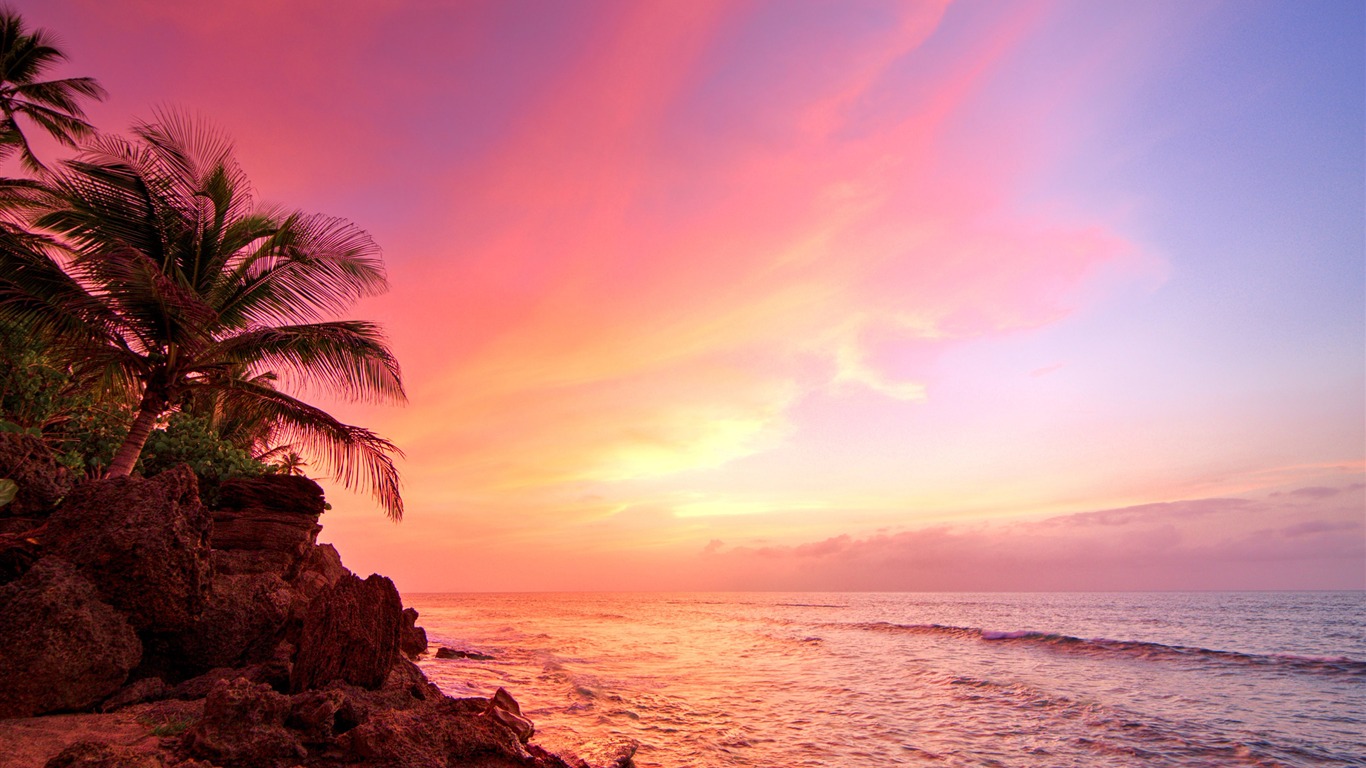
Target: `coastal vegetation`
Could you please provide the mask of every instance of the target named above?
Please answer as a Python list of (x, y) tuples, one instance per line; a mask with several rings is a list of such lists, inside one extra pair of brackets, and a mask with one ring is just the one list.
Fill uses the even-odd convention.
[[(86, 120), (79, 98), (101, 98), (105, 91), (91, 78), (40, 81), (47, 68), (65, 58), (43, 30), (28, 32), (17, 14), (0, 11), (0, 160), (16, 153), (29, 177), (0, 179), (0, 364), (0, 428), (41, 435), (66, 466), (83, 476), (122, 476), (188, 462), (208, 488), (229, 477), (320, 466), (350, 489), (369, 491), (391, 520), (403, 517), (394, 445), (366, 428), (345, 424), (297, 394), (336, 396), (362, 402), (402, 402), (405, 397), (398, 364), (377, 324), (337, 318), (358, 300), (388, 290), (380, 250), (368, 233), (346, 220), (260, 203), (225, 134), (185, 113), (167, 110), (133, 126), (129, 136), (96, 133)], [(23, 115), (62, 144), (78, 149), (76, 157), (45, 165), (35, 155), (17, 118)]]

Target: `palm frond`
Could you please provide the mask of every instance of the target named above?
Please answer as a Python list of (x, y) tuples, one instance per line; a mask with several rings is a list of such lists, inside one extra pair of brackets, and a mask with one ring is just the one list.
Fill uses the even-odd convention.
[(225, 408), (244, 413), (255, 413), (277, 425), (274, 439), (289, 443), (319, 462), (345, 487), (354, 491), (368, 491), (392, 521), (401, 521), (404, 512), (398, 473), (393, 459), (404, 454), (392, 443), (363, 428), (344, 424), (322, 410), (270, 388), (239, 380), (223, 390)]
[(283, 375), (285, 383), (292, 388), (331, 391), (365, 402), (401, 402), (406, 401), (399, 364), (387, 347), (383, 334), (375, 324), (362, 321), (336, 321), (303, 325), (254, 328), (220, 341), (206, 356), (236, 362), (255, 370), (270, 370)]
[(219, 308), (227, 322), (265, 325), (322, 320), (346, 310), (358, 299), (383, 293), (388, 287), (380, 250), (368, 233), (341, 218), (294, 213), (281, 220), (276, 231), (259, 241), (255, 249), (237, 264), (230, 282), (233, 288)]

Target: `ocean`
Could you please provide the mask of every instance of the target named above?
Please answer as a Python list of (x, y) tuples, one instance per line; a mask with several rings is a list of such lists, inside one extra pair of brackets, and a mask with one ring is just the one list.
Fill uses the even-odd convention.
[(622, 736), (638, 740), (637, 768), (686, 768), (830, 766), (1366, 766), (1366, 592), (1022, 594), (1014, 593), (688, 593), (408, 594), (433, 645), (485, 654), (492, 659), (423, 657), (419, 665), (450, 696), (489, 696), (500, 686), (512, 693), (547, 741), (571, 744)]

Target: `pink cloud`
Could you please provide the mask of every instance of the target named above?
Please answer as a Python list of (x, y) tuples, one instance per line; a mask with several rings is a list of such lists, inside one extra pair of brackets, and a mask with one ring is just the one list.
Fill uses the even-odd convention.
[(1233, 498), (1192, 500), (1065, 515), (1038, 521), (942, 525), (860, 538), (841, 535), (806, 544), (710, 548), (699, 555), (715, 586), (791, 590), (1113, 590), (1294, 589), (1359, 589), (1366, 585), (1366, 524), (1359, 513), (1366, 501), (1359, 489), (1343, 488), (1341, 502), (1322, 502), (1311, 508), (1265, 500)]

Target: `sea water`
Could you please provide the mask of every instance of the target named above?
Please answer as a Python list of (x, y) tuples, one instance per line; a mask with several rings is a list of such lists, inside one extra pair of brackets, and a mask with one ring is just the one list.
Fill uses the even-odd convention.
[(564, 744), (627, 737), (639, 741), (638, 768), (758, 766), (1366, 766), (1366, 592), (1237, 593), (1173, 594), (688, 593), (408, 594), (433, 645), (491, 655), (491, 660), (426, 656), (419, 662), (431, 679), (451, 696), (487, 696), (504, 686), (547, 739)]

